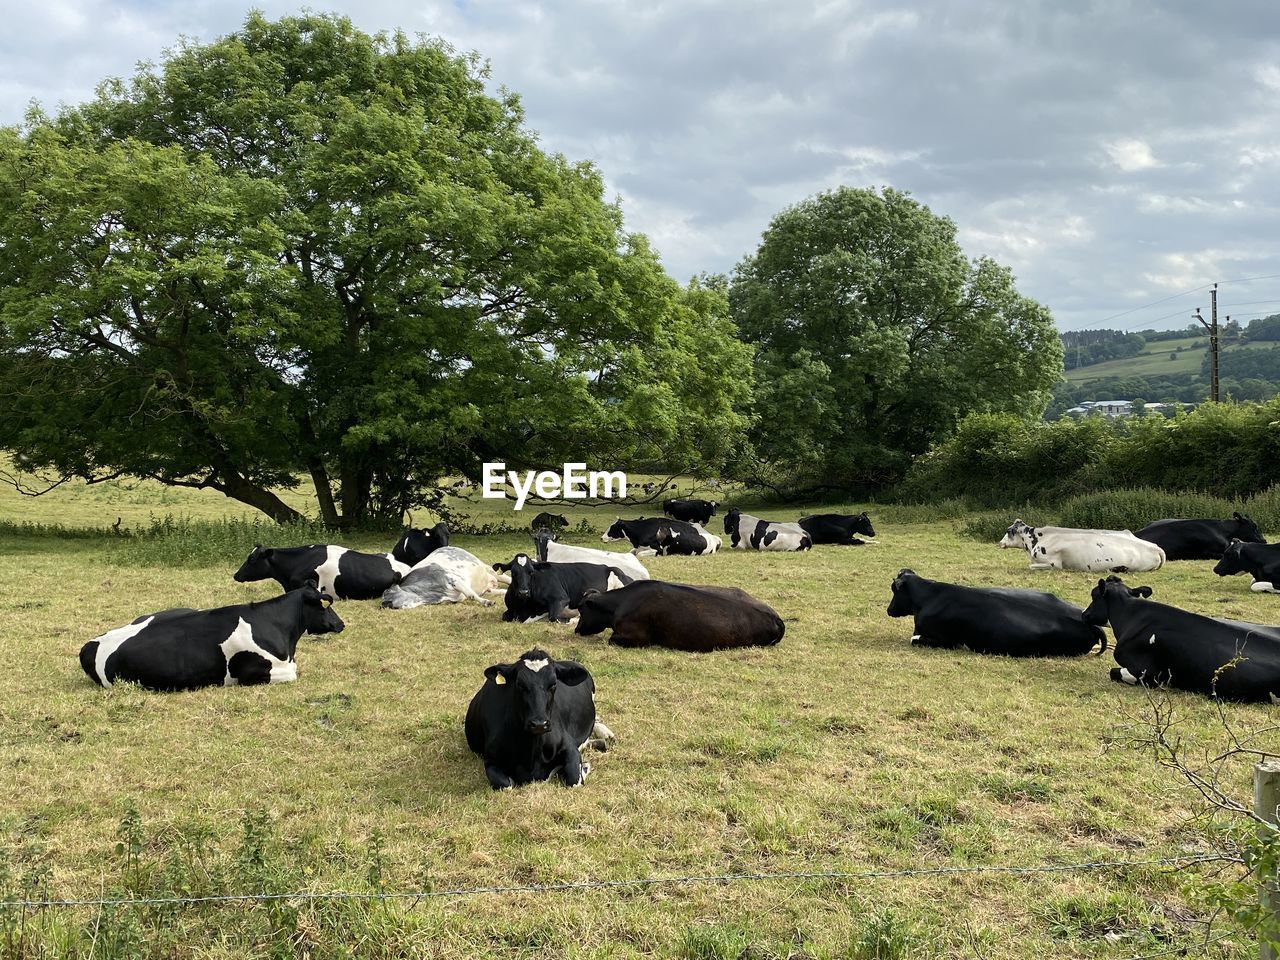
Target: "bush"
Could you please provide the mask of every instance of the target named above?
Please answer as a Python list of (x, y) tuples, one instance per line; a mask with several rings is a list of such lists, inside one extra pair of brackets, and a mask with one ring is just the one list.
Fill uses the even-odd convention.
[(1261, 404), (1208, 404), (1170, 419), (1151, 417), (1111, 420), (1095, 417), (1049, 423), (1030, 422), (1008, 414), (977, 414), (964, 419), (953, 436), (916, 461), (897, 495), (906, 502), (929, 502), (963, 496), (986, 508), (1033, 501), (1054, 502), (1073, 495), (1129, 488), (1205, 493), (1221, 499), (1238, 499), (1259, 493), (1276, 482), (1275, 464), (1280, 462), (1280, 400)]

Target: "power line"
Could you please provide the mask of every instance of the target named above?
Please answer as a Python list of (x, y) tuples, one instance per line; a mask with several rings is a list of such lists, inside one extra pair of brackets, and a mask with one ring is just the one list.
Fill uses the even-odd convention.
[[(1175, 294), (1113, 314), (1096, 322), (1103, 324), (1127, 315), (1154, 307), (1191, 294), (1208, 289), (1214, 285), (1211, 281)], [(1238, 278), (1219, 281), (1219, 285), (1252, 282), (1280, 278), (1279, 274)], [(1177, 314), (1172, 314), (1155, 320), (1139, 321), (1145, 323), (1154, 323)]]

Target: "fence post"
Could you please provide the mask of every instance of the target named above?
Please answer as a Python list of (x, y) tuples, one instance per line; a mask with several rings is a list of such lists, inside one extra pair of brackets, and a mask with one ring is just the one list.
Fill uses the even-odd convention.
[[(1254, 812), (1261, 819), (1272, 825), (1271, 830), (1280, 825), (1276, 809), (1280, 806), (1280, 759), (1266, 759), (1255, 766)], [(1280, 929), (1276, 924), (1277, 914), (1280, 910), (1280, 893), (1275, 879), (1262, 878), (1259, 891), (1260, 901), (1265, 910), (1272, 915), (1271, 927), (1273, 931)], [(1265, 941), (1260, 948), (1260, 960), (1277, 960), (1277, 953)], [(1261, 826), (1260, 830), (1270, 829)]]

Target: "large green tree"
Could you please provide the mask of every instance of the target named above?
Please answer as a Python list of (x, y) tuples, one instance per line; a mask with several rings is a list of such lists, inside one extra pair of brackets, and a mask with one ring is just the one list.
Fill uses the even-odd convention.
[(272, 490), (310, 477), (320, 517), (334, 524), (401, 515), (444, 472), (478, 474), (481, 461), (548, 467), (568, 458), (611, 467), (644, 457), (691, 469), (714, 469), (743, 430), (751, 351), (736, 339), (722, 287), (698, 281), (683, 289), (666, 275), (643, 237), (627, 232), (594, 167), (540, 151), (515, 96), (486, 94), (484, 66), (439, 42), (361, 33), (343, 18), (307, 14), (274, 22), (252, 13), (241, 31), (206, 45), (183, 42), (156, 68), (102, 86), (96, 99), (51, 118), (35, 111), (22, 127), (0, 130), (0, 446), (27, 468), (92, 479), (119, 473), (221, 491), (283, 521), (297, 516)]
[(968, 260), (957, 242), (955, 225), (901, 191), (841, 188), (785, 209), (769, 224), (758, 251), (737, 265), (729, 292), (733, 318), (757, 352), (754, 451), (738, 465), (742, 475), (765, 483), (867, 489), (899, 480), (913, 457), (950, 432), (962, 417), (973, 411), (1007, 411), (1038, 418), (1062, 369), (1062, 349), (1047, 308), (1016, 292), (1011, 272), (988, 259)]

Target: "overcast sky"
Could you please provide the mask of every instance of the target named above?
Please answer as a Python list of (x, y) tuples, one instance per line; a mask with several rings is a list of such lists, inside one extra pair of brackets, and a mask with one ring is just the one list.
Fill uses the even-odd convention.
[[(669, 271), (681, 281), (700, 271), (727, 272), (756, 245), (771, 217), (786, 206), (835, 185), (898, 187), (956, 221), (967, 254), (989, 255), (1015, 269), (1021, 290), (1049, 306), (1061, 327), (1179, 325), (1209, 299), (1203, 291), (1111, 318), (1206, 283), (1280, 274), (1280, 5), (1273, 0), (1164, 0), (911, 2), (691, 0), (517, 2), (313, 0), (314, 9), (345, 13), (366, 30), (398, 28), (440, 36), (491, 61), (493, 80), (518, 92), (545, 148), (596, 163), (621, 199), (629, 228), (649, 234)], [(130, 75), (140, 60), (157, 60), (178, 35), (209, 39), (239, 28), (250, 5), (234, 0), (4, 0), (5, 29), (0, 32), (0, 123), (17, 123), (33, 98), (48, 108), (85, 99), (102, 77)], [(1223, 285), (1220, 311), (1240, 317), (1280, 311), (1280, 277)], [(298, 4), (263, 0), (255, 5), (273, 17), (298, 11)]]

